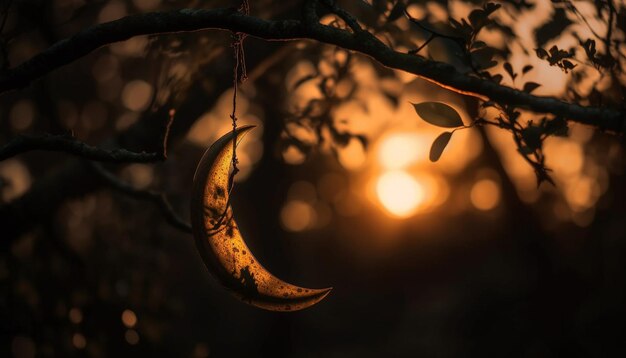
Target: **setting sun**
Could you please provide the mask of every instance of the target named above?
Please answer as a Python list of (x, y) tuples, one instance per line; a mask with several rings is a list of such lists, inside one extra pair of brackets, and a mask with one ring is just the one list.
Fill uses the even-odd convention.
[(425, 155), (428, 151), (430, 143), (423, 142), (417, 134), (411, 133), (402, 133), (389, 136), (385, 138), (380, 147), (379, 152), (380, 163), (387, 168), (403, 168), (419, 160), (420, 155)]
[(394, 216), (401, 218), (409, 217), (417, 211), (419, 204), (424, 200), (424, 191), (421, 185), (414, 178), (404, 171), (393, 171), (383, 174), (378, 180), (376, 186), (376, 191), (378, 198), (385, 209)]

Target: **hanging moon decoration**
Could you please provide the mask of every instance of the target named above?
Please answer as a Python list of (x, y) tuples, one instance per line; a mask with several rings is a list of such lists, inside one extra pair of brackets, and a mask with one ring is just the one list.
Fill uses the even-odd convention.
[(204, 154), (198, 165), (194, 178), (191, 208), (191, 218), (195, 242), (205, 264), (212, 274), (241, 301), (265, 309), (275, 311), (295, 311), (309, 307), (320, 301), (330, 292), (331, 288), (315, 289), (299, 287), (285, 282), (274, 276), (259, 264), (248, 248), (234, 219), (229, 199), (229, 185), (233, 151), (233, 141), (236, 137), (237, 144), (253, 126), (241, 126), (234, 132), (229, 132), (216, 141)]

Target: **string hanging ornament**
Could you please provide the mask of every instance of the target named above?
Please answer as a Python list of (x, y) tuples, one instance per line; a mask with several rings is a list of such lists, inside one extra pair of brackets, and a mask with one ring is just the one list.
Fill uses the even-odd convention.
[[(232, 112), (230, 116), (232, 123), (233, 144), (232, 167), (233, 167), (230, 180), (230, 190), (231, 192), (234, 185), (234, 178), (239, 171), (238, 167), (237, 148), (237, 142), (236, 137), (238, 119), (236, 113), (238, 87), (239, 83), (243, 83), (247, 78), (245, 55), (243, 44), (247, 34), (240, 32), (233, 32), (232, 36), (233, 60), (233, 87)], [(249, 15), (250, 9), (248, 0), (243, 0), (238, 10), (238, 12), (245, 15)]]
[[(237, 124), (238, 120), (236, 112), (238, 86), (240, 82), (243, 83), (247, 78), (245, 59), (245, 54), (243, 44), (246, 34), (239, 32), (233, 32), (232, 37), (233, 59), (233, 87), (232, 112), (230, 116), (232, 123), (232, 171), (230, 175), (229, 182), (230, 186), (229, 191), (229, 196), (226, 209), (218, 225), (220, 225), (227, 213), (230, 200), (235, 183), (235, 177), (239, 171), (238, 167), (237, 148)], [(249, 5), (248, 0), (243, 0), (237, 11), (243, 14), (249, 16)], [(231, 260), (237, 265), (238, 258), (235, 252), (237, 245), (236, 241), (232, 241), (232, 251)], [(249, 276), (249, 271), (246, 271), (246, 277), (239, 277), (246, 282), (250, 280)]]
[[(233, 50), (233, 86), (232, 109), (230, 116), (232, 127), (232, 157), (231, 161), (232, 169), (229, 176), (228, 185), (228, 201), (224, 210), (211, 231), (216, 232), (224, 229), (223, 224), (228, 221), (228, 208), (230, 204), (230, 200), (234, 187), (235, 177), (239, 171), (238, 165), (239, 163), (237, 155), (237, 139), (238, 119), (236, 113), (237, 103), (238, 85), (246, 81), (247, 77), (247, 73), (245, 61), (245, 53), (243, 43), (248, 34), (240, 32), (233, 32), (231, 36), (232, 38), (231, 46)], [(237, 12), (248, 16), (250, 11), (248, 0), (243, 0)]]

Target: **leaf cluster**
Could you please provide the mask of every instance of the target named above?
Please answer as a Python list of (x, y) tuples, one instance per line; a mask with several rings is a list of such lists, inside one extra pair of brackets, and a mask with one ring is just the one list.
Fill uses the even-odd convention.
[[(333, 154), (337, 155), (337, 149), (345, 147), (354, 139), (358, 140), (363, 148), (367, 148), (369, 141), (364, 135), (340, 129), (338, 125), (343, 123), (343, 119), (335, 119), (332, 112), (334, 108), (343, 102), (353, 99), (357, 89), (353, 76), (350, 70), (352, 55), (347, 51), (340, 49), (335, 49), (330, 57), (321, 50), (315, 54), (320, 62), (326, 63), (332, 71), (320, 71), (300, 78), (289, 91), (294, 91), (306, 83), (315, 82), (318, 89), (321, 94), (321, 98), (312, 98), (306, 102), (304, 106), (295, 110), (290, 114), (285, 123), (281, 145), (283, 150), (291, 144), (307, 156), (313, 149), (329, 138)], [(315, 136), (315, 141), (305, 140), (295, 135), (291, 129), (297, 127), (313, 132)], [(349, 83), (350, 87), (347, 93), (338, 93), (337, 88), (339, 83)], [(345, 53), (345, 60), (337, 60), (337, 52)]]
[(441, 133), (434, 141), (430, 149), (429, 158), (432, 162), (438, 161), (449, 143), (453, 133), (458, 129), (465, 128), (464, 124), (460, 115), (453, 107), (441, 102), (423, 102), (419, 103), (413, 104), (416, 113), (426, 122), (439, 127), (448, 128), (454, 128), (453, 131)]
[(535, 49), (536, 54), (539, 58), (548, 62), (550, 66), (557, 66), (566, 73), (567, 73), (576, 67), (569, 59), (573, 58), (575, 54), (573, 50), (567, 51), (560, 49), (555, 45), (547, 51), (540, 47)]

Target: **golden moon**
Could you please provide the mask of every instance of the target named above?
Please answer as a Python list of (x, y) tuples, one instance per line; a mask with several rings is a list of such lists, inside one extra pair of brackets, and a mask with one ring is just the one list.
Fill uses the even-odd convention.
[(194, 178), (191, 208), (191, 220), (195, 242), (205, 264), (218, 281), (242, 301), (260, 308), (275, 311), (296, 311), (312, 306), (327, 296), (332, 288), (314, 289), (300, 287), (284, 282), (270, 273), (257, 261), (248, 248), (234, 219), (229, 199), (229, 184), (233, 150), (233, 140), (240, 141), (253, 126), (242, 126), (237, 129), (236, 133), (229, 132), (216, 141), (204, 154), (198, 165)]

